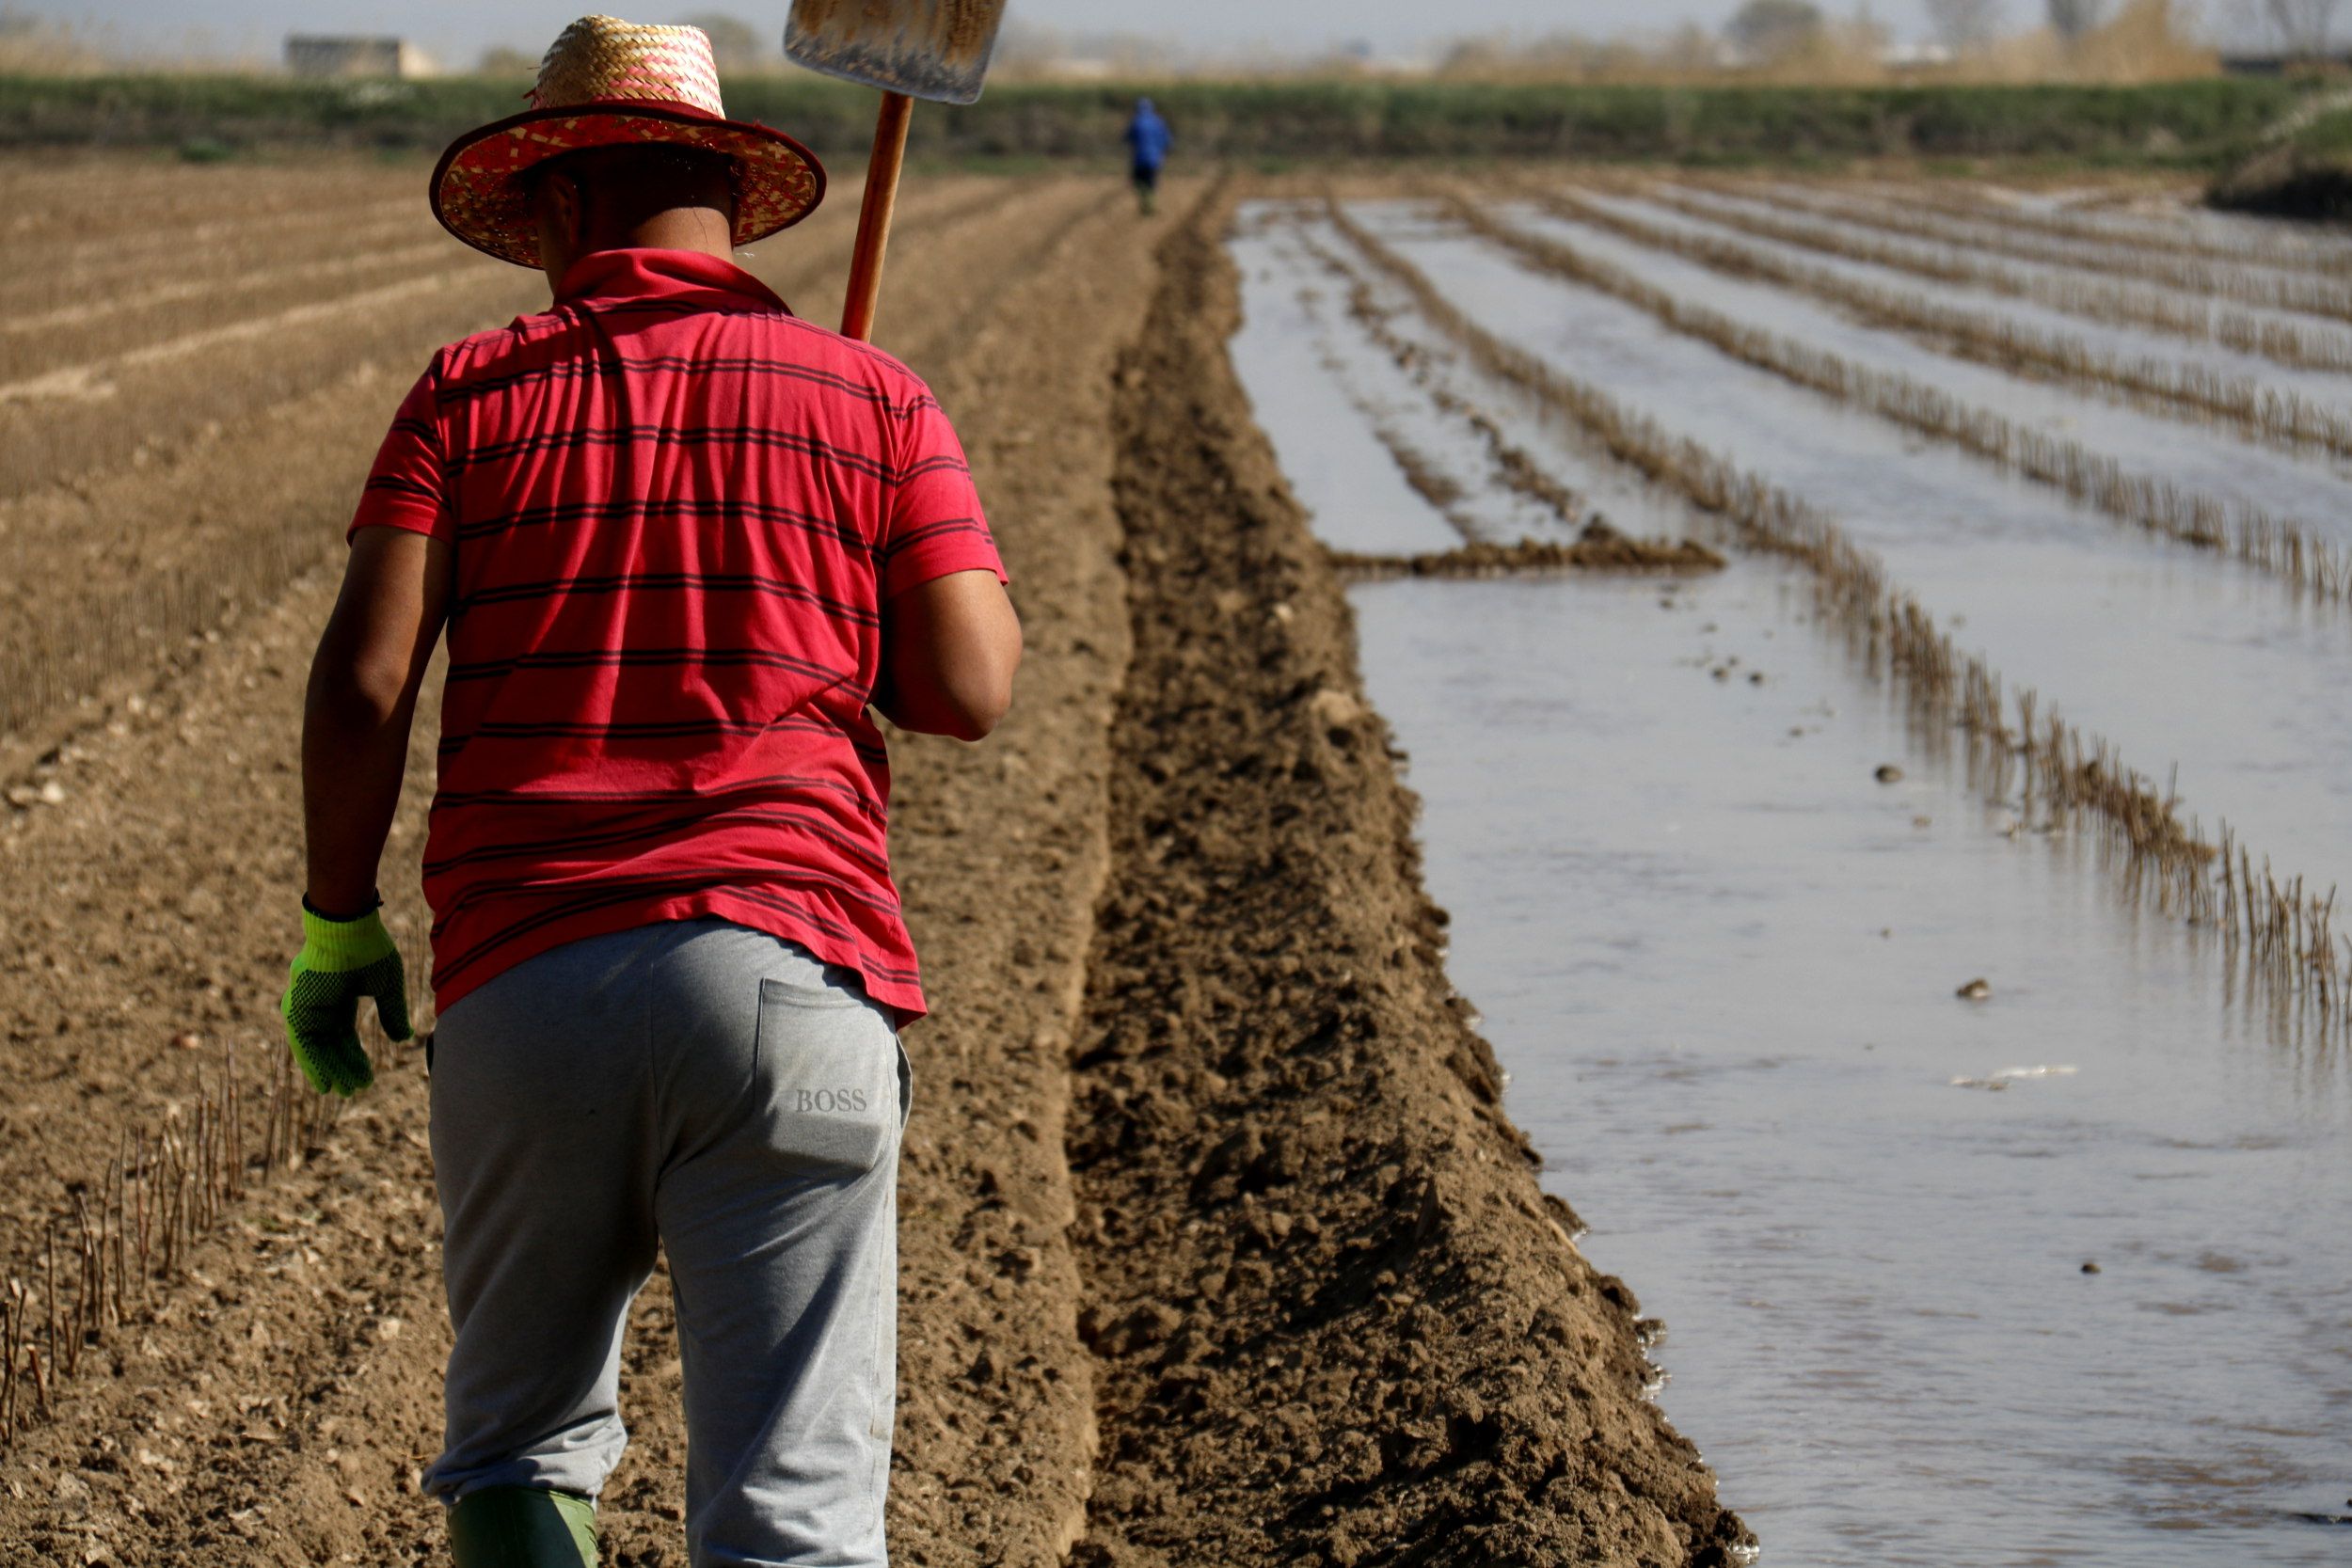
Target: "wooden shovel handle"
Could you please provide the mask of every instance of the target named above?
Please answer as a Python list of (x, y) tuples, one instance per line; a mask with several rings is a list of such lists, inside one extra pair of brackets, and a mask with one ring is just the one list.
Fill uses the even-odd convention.
[(912, 101), (906, 94), (883, 92), (862, 203), (843, 315), (841, 333), (854, 340), (870, 341), (877, 306), (887, 243), (905, 150)]

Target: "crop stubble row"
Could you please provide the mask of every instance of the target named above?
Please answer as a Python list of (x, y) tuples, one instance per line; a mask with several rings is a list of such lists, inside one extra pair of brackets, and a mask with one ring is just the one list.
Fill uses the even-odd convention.
[(1996, 314), (1937, 303), (1918, 291), (1880, 287), (1829, 266), (1806, 264), (1728, 237), (1654, 223), (1568, 191), (1544, 190), (1534, 199), (1555, 215), (1692, 261), (1725, 276), (1761, 281), (1823, 300), (1867, 325), (1900, 331), (1942, 352), (2003, 371), (2064, 385), (2191, 422), (2225, 425), (2241, 436), (2288, 451), (2315, 451), (2352, 457), (2352, 412), (2191, 361), (2169, 360), (2151, 355), (2126, 359), (2098, 349), (2084, 340), (2042, 330)]
[(2076, 271), (2090, 270), (2137, 279), (2191, 295), (2342, 323), (2352, 322), (2352, 279), (2280, 270), (2243, 260), (2223, 261), (2141, 246), (2096, 245), (2049, 240), (2023, 232), (1996, 218), (1974, 221), (1818, 188), (1775, 187), (1774, 198), (1830, 217), (1940, 246), (1957, 246), (2033, 264)]
[(1903, 372), (1872, 368), (1685, 299), (1557, 240), (1517, 229), (1457, 196), (1444, 207), (1454, 221), (1540, 271), (1622, 300), (1671, 329), (1796, 385), (1968, 452), (2047, 486), (2127, 526), (2201, 549), (2219, 550), (2320, 600), (2352, 604), (2352, 553), (2318, 539), (2306, 525), (2247, 502), (2228, 502), (2160, 476), (2137, 473), (2075, 441), (1978, 407)]
[[(191, 1280), (191, 1258), (199, 1242), (219, 1229), (254, 1183), (269, 1183), (319, 1153), (347, 1102), (308, 1091), (284, 1053), (272, 1053), (258, 1101), (245, 1092), (232, 1045), (220, 1053), (218, 1073), (199, 1082), (192, 1101), (173, 1105), (155, 1122), (127, 1130), (95, 1181), (70, 1186), (67, 1209), (19, 1239), (0, 1290), (0, 1452), (12, 1446), (21, 1431), (54, 1417), (54, 1394), (144, 1317), (152, 1302)], [(386, 1065), (386, 1041), (372, 1025), (368, 1030), (370, 1058), (380, 1071)]]
[(1811, 212), (1797, 202), (1760, 212), (1745, 190), (1718, 183), (1698, 190), (1665, 184), (1644, 186), (1643, 198), (1704, 221), (1764, 238), (1940, 282), (1979, 289), (2106, 324), (2146, 329), (2221, 346), (2297, 369), (2326, 372), (2352, 371), (2352, 335), (2328, 323), (2299, 323), (2156, 289), (2118, 283), (2075, 272), (2019, 269), (1953, 244), (1928, 245), (1871, 231), (1864, 217)]
[[(1582, 529), (1595, 518), (1590, 501), (1547, 469), (1534, 454), (1509, 438), (1501, 426), (1483, 411), (1463, 403), (1446, 388), (1416, 384), (1433, 407), (1469, 427), (1487, 464), (1484, 481), (1550, 514), (1557, 522), (1569, 529)], [(1462, 489), (1451, 474), (1435, 466), (1361, 397), (1352, 400), (1409, 484), (1454, 527), (1468, 546), (1500, 546), (1527, 562), (1545, 562), (1542, 570), (1572, 564), (1597, 564), (1602, 552), (1591, 550), (1581, 562), (1546, 562), (1543, 551), (1521, 551), (1511, 542), (1489, 539), (1459, 503)], [(1308, 248), (1334, 273), (1345, 275), (1337, 262), (1310, 241)], [(1350, 312), (1361, 313), (1360, 285), (1350, 288)], [(1369, 558), (1348, 568), (1359, 577), (1376, 572)], [(1485, 566), (1495, 562), (1490, 551), (1468, 558)]]
[(1351, 391), (1351, 400), (1410, 486), (1457, 531), (1464, 543), (1451, 549), (1408, 555), (1363, 554), (1327, 547), (1326, 554), (1344, 580), (1360, 581), (1403, 577), (1473, 578), (1601, 571), (1674, 573), (1718, 570), (1724, 564), (1720, 555), (1692, 541), (1631, 538), (1610, 525), (1589, 502), (1524, 447), (1511, 440), (1497, 420), (1425, 372), (1422, 348), (1392, 331), (1366, 283), (1312, 236), (1300, 235), (1305, 250), (1345, 286), (1347, 313), (1395, 363), (1429, 407), (1473, 436), (1486, 461), (1485, 483), (1543, 509), (1576, 536), (1572, 540), (1491, 537), (1460, 504), (1464, 489), (1451, 471), (1438, 467), (1407, 441), (1369, 400)]
[(2184, 222), (2156, 220), (2136, 221), (2109, 212), (2032, 206), (1973, 190), (1925, 183), (1904, 188), (1877, 182), (1864, 188), (1869, 198), (1974, 224), (2030, 233), (2080, 245), (2087, 256), (2100, 258), (2117, 248), (2164, 253), (2227, 265), (2254, 265), (2339, 277), (2352, 274), (2352, 246), (2330, 233), (2290, 231), (2274, 223), (2258, 232), (2252, 220), (2237, 220), (2248, 227), (2235, 232), (2199, 231)]
[[(1357, 388), (1348, 387), (1349, 401), (1411, 490), (1448, 524), (1466, 546), (1494, 543), (1473, 515), (1463, 505), (1466, 490), (1454, 472), (1422, 451)], [(1561, 507), (1552, 508), (1565, 522), (1569, 514)]]
[(1794, 560), (1811, 570), (1824, 612), (1870, 667), (1894, 682), (1918, 721), (1966, 736), (1972, 777), (1994, 801), (2009, 800), (2020, 768), (2027, 814), (2038, 807), (2051, 821), (2096, 826), (2127, 896), (2222, 935), (2230, 958), (2282, 1009), (2311, 1008), (2330, 1028), (2352, 1027), (2343, 992), (2352, 978), (2352, 942), (2332, 933), (2333, 893), (2323, 898), (2265, 862), (2259, 869), (2223, 824), (2217, 843), (2177, 814), (2173, 796), (2126, 766), (2110, 744), (2079, 732), (2028, 690), (2018, 692), (2013, 721), (2000, 675), (1980, 657), (1963, 654), (1919, 603), (1819, 509), (1691, 440), (1677, 437), (1593, 385), (1488, 332), (1451, 302), (1422, 273), (1330, 201), (1327, 219), (1374, 270), (1405, 293), (1418, 313), (1486, 375), (1510, 388), (1631, 469), (1727, 524), (1749, 546)]

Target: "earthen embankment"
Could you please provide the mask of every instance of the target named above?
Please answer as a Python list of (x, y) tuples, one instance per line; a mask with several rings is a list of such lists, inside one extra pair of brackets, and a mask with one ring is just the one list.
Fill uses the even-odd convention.
[(1092, 1564), (1708, 1563), (1733, 1561), (1749, 1534), (1715, 1499), (1712, 1477), (1648, 1400), (1631, 1292), (1580, 1256), (1568, 1208), (1539, 1191), (1534, 1154), (1502, 1110), (1501, 1072), (1443, 972), (1444, 915), (1428, 902), (1386, 727), (1363, 701), (1347, 605), (1232, 377), (1223, 345), (1237, 318), (1235, 286), (1219, 239), (1228, 206), (1211, 198), (1160, 245), (1158, 292), (1141, 339), (1121, 365), (1114, 406), (1134, 653), (1112, 736), (1109, 876), (1095, 934), (1070, 1134), (1084, 1289), (1080, 1326), (1097, 1358), (1103, 1438), (1087, 1535), (1073, 1560)]

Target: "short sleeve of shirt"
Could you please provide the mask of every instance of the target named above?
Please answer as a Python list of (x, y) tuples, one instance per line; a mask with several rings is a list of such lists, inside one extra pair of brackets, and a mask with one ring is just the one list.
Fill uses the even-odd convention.
[(880, 548), (882, 568), (882, 595), (885, 600), (928, 580), (968, 570), (992, 570), (1001, 581), (1009, 580), (992, 535), (961, 443), (935, 398), (921, 390), (902, 416), (896, 490)]
[(379, 450), (346, 537), (367, 527), (392, 527), (448, 541), (453, 540), (454, 515), (448, 502), (442, 428), (437, 395), (437, 358), (405, 396)]

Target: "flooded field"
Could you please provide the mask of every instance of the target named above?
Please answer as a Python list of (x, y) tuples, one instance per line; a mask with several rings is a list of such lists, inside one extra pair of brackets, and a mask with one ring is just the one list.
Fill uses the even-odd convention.
[[(1574, 530), (1580, 516), (1729, 548), (1715, 576), (1365, 583), (1354, 592), (1366, 686), (1411, 760), (1432, 895), (1453, 913), (1450, 967), (1513, 1078), (1507, 1104), (1594, 1229), (1583, 1244), (1667, 1323), (1661, 1399), (1780, 1564), (2323, 1563), (2352, 1550), (2343, 1436), (2352, 1414), (2352, 1248), (2342, 1221), (2352, 1092), (2327, 891), (2352, 871), (2352, 731), (2340, 679), (2352, 617), (2328, 553), (2349, 537), (2345, 459), (2324, 434), (2352, 395), (2338, 293), (2352, 245), (2145, 205), (2125, 217), (1991, 193), (1528, 182), (1457, 198), (1246, 208), (1232, 243), (1248, 317), (1233, 358), (1295, 488), (1335, 549), (1398, 553)], [(1861, 569), (2034, 710), (2005, 721), (1920, 699), (1933, 685), (1835, 578)], [(2047, 804), (2013, 754), (2055, 709), (2142, 786), (2127, 828)], [(2302, 877), (2282, 943), (2247, 937), (2249, 898), (2215, 893), (2225, 818), (2260, 890)], [(2177, 822), (2179, 875), (2159, 896), (2133, 875), (2151, 814)], [(2038, 340), (1922, 329), (1885, 297), (1904, 292)], [(1835, 271), (1879, 293), (1846, 298), (1739, 261), (1735, 245)], [(2032, 359), (2033, 343), (2065, 332), (2093, 357)], [(2232, 375), (2257, 385), (2252, 404), (2206, 391)]]

